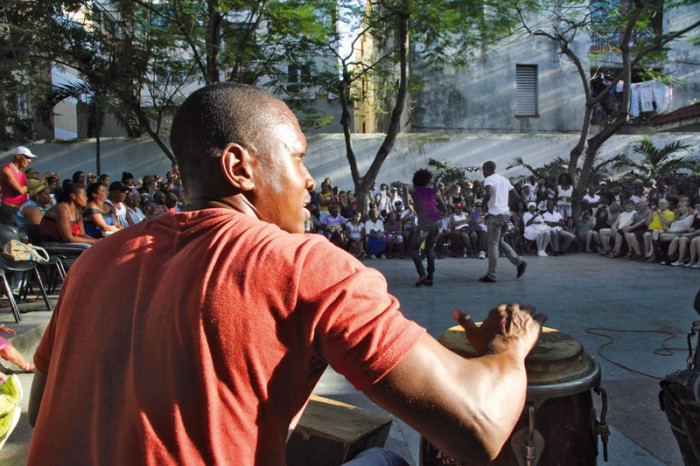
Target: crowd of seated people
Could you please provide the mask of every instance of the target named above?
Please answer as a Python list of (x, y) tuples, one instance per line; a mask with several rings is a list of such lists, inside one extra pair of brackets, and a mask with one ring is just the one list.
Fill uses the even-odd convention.
[[(512, 196), (511, 219), (505, 238), (520, 254), (535, 254), (541, 257), (555, 256), (573, 253), (598, 253), (610, 257), (662, 263), (700, 269), (700, 189), (697, 182), (688, 182), (681, 187), (670, 184), (634, 180), (627, 184), (601, 182), (586, 189), (580, 209), (573, 209), (573, 184), (570, 176), (565, 173), (555, 179), (537, 179), (533, 177), (521, 181), (510, 179), (518, 196)], [(404, 257), (417, 221), (411, 200), (400, 183), (382, 184), (370, 194), (369, 214), (365, 218), (358, 210), (354, 193), (333, 187), (328, 177), (321, 185), (320, 193), (313, 193), (307, 231), (320, 233), (358, 258), (373, 257)], [(482, 206), (483, 190), (478, 180), (440, 186), (447, 210), (443, 211), (443, 227), (436, 243), (437, 257), (486, 258), (486, 227)]]
[(62, 183), (60, 173), (51, 170), (42, 176), (34, 168), (26, 168), (27, 179), (26, 183), (28, 199), (17, 211), (15, 226), (20, 236), (26, 240), (50, 246), (64, 245), (69, 249), (83, 250), (100, 239), (136, 223), (163, 213), (179, 211), (185, 196), (177, 165), (175, 162), (165, 178), (155, 175), (147, 175), (137, 181), (131, 173), (123, 172), (120, 181), (112, 181), (110, 174), (92, 175), (79, 170)]

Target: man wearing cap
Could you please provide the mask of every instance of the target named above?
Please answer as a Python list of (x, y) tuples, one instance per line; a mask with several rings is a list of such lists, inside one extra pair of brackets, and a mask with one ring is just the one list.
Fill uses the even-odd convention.
[(0, 208), (0, 223), (10, 225), (16, 225), (16, 216), (19, 209), (28, 199), (27, 179), (24, 170), (35, 156), (27, 147), (20, 146), (14, 149), (14, 156), (11, 162), (4, 166), (0, 175), (0, 188), (2, 192), (2, 198)]
[(479, 279), (482, 282), (496, 282), (496, 270), (499, 251), (503, 252), (511, 263), (517, 267), (517, 278), (521, 277), (525, 272), (527, 264), (503, 239), (508, 227), (508, 223), (510, 219), (509, 198), (511, 191), (517, 196), (510, 182), (502, 176), (495, 173), (496, 164), (492, 161), (486, 161), (481, 168), (485, 178), (484, 183), (484, 193), (483, 204), (489, 210), (486, 217), (488, 256), (488, 273)]
[(113, 206), (118, 224), (124, 227), (133, 224), (130, 215), (127, 215), (128, 211), (127, 207), (124, 202), (126, 197), (126, 193), (130, 189), (120, 181), (115, 181), (110, 184), (108, 190), (108, 199), (104, 201)]
[(27, 185), (29, 199), (20, 208), (17, 212), (16, 219), (17, 228), (19, 233), (24, 236), (28, 234), (26, 229), (27, 225), (38, 225), (45, 213), (52, 205), (51, 190), (48, 186), (47, 179), (39, 180), (31, 178), (27, 180)]

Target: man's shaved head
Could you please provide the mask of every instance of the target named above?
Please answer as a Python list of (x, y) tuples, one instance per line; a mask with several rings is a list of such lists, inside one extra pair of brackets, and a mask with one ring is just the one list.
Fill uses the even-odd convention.
[(187, 185), (195, 184), (200, 185), (212, 177), (212, 167), (218, 163), (217, 159), (228, 144), (235, 143), (255, 153), (265, 151), (270, 125), (270, 117), (276, 117), (277, 113), (271, 110), (271, 102), (278, 102), (277, 98), (262, 90), (246, 85), (231, 83), (218, 83), (198, 90), (189, 96), (177, 111), (172, 125), (170, 141), (173, 152), (181, 167), (183, 182)]

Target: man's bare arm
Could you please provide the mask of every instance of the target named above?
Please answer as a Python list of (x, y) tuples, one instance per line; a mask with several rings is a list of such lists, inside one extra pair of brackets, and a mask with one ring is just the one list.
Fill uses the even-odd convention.
[(539, 335), (541, 324), (526, 311), (502, 306), (492, 311), (482, 326), (477, 329), (469, 317), (457, 312), (454, 316), (465, 328), (476, 350), (488, 353), (478, 358), (466, 359), (452, 352), (428, 335), (424, 336), (387, 376), (366, 391), (367, 396), (379, 405), (403, 419), (434, 444), (455, 458), (481, 465), (496, 456), (511, 433), (521, 413), (525, 402), (527, 382), (524, 359), (534, 345)]

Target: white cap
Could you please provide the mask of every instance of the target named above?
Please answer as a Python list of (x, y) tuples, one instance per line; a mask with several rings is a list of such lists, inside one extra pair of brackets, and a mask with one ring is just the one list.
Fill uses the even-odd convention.
[(31, 158), (36, 158), (37, 156), (30, 151), (27, 147), (21, 146), (19, 146), (15, 148), (14, 153), (16, 155), (22, 155)]

